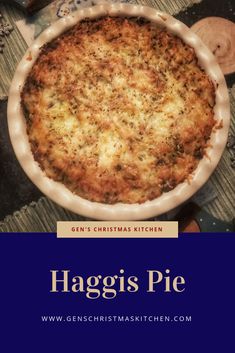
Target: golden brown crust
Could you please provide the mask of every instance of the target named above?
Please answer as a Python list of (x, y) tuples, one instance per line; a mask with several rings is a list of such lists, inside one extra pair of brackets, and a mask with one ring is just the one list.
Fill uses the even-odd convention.
[(198, 65), (194, 50), (177, 37), (143, 19), (105, 18), (83, 21), (50, 43), (44, 46), (28, 77), (22, 92), (22, 104), (27, 122), (27, 129), (34, 157), (49, 178), (62, 182), (71, 190), (82, 197), (95, 201), (106, 203), (139, 203), (153, 199), (170, 190), (183, 181), (194, 171), (203, 155), (215, 123), (213, 109), (215, 102), (215, 88), (206, 74)]

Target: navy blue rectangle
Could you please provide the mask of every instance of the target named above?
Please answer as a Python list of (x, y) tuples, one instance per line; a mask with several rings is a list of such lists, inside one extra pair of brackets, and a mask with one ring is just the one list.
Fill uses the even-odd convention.
[[(38, 351), (53, 352), (68, 351), (75, 347), (80, 348), (72, 351), (79, 352), (83, 345), (87, 351), (115, 351), (119, 345), (123, 352), (139, 350), (142, 344), (145, 352), (151, 346), (151, 351), (180, 352), (208, 351), (229, 352), (234, 344), (234, 303), (235, 237), (232, 233), (225, 235), (185, 235), (177, 239), (57, 239), (53, 234), (35, 235), (0, 235), (1, 301), (1, 332), (0, 347), (8, 347), (1, 352), (34, 352)], [(139, 290), (134, 293), (118, 293), (116, 298), (107, 300), (101, 297), (93, 300), (87, 298), (85, 293), (51, 293), (51, 270), (70, 270), (70, 276), (80, 275), (86, 277), (93, 275), (120, 275), (120, 269), (124, 270), (126, 277), (133, 275), (138, 277)], [(73, 322), (69, 321), (55, 322), (42, 322), (41, 315), (59, 315), (64, 317), (98, 315), (104, 316), (127, 315), (143, 316), (170, 317), (172, 322)], [(158, 285), (155, 293), (148, 293), (148, 270), (158, 270), (163, 272), (168, 268), (173, 279), (177, 275), (185, 277), (185, 292), (164, 292), (164, 285)], [(191, 321), (174, 322), (174, 316), (191, 317)]]

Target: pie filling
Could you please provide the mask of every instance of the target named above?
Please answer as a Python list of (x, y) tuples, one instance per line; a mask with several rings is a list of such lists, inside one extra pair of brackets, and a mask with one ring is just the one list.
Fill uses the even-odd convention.
[(111, 204), (119, 202), (128, 203), (140, 203), (157, 198), (163, 193), (172, 190), (180, 183), (188, 179), (204, 155), (215, 122), (213, 109), (215, 104), (215, 87), (206, 73), (199, 65), (194, 50), (178, 37), (150, 22), (140, 18), (104, 17), (96, 20), (85, 20), (43, 47), (27, 78), (21, 94), (22, 104), (27, 123), (27, 132), (34, 157), (47, 176), (62, 183), (75, 194), (92, 201)]

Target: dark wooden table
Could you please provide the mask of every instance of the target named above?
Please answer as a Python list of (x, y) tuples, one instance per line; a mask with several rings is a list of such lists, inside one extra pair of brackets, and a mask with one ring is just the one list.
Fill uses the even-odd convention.
[[(0, 102), (0, 168), (0, 220), (3, 220), (6, 215), (11, 214), (15, 211), (20, 209), (24, 205), (28, 204), (32, 201), (37, 201), (42, 195), (40, 191), (34, 186), (24, 173), (17, 160), (12, 149), (8, 134), (6, 110), (7, 110), (7, 101)], [(197, 4), (176, 16), (180, 20), (190, 26), (202, 18), (210, 16), (220, 16), (234, 21), (235, 17), (235, 8), (234, 1), (207, 0), (203, 0), (201, 4)], [(235, 82), (235, 74), (226, 76), (226, 80), (229, 87), (231, 87)]]

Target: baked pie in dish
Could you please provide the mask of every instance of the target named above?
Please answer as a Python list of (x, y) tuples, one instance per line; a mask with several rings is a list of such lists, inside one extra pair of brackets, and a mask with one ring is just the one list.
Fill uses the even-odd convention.
[[(118, 4), (112, 5), (100, 5), (91, 9), (92, 17), (86, 9), (77, 21), (75, 16), (64, 20), (63, 26), (52, 35), (49, 28), (49, 41), (45, 34), (39, 42), (42, 46), (37, 45), (25, 56), (26, 68), (18, 93), (19, 108), (24, 120), (24, 130), (31, 156), (41, 179), (36, 185), (45, 190), (42, 179), (54, 187), (63, 185), (63, 191), (71, 198), (73, 206), (60, 202), (63, 206), (92, 217), (97, 207), (102, 212), (95, 218), (112, 219), (136, 219), (159, 214), (177, 205), (193, 194), (207, 179), (215, 167), (225, 146), (229, 117), (227, 91), (222, 75), (213, 57), (196, 36), (183, 25), (171, 17), (141, 6)], [(203, 164), (207, 165), (205, 178), (197, 177)], [(216, 159), (211, 161), (211, 151), (218, 144)], [(81, 211), (80, 206), (85, 203), (90, 210), (94, 206), (93, 211)], [(179, 189), (186, 188), (186, 193), (179, 196)], [(224, 105), (223, 115), (219, 104), (221, 99)], [(137, 215), (137, 208), (140, 212), (142, 205), (144, 213)], [(222, 98), (218, 93), (219, 89), (224, 93)], [(52, 198), (58, 202), (58, 197), (53, 197), (51, 190)], [(218, 136), (222, 137), (219, 143)]]

